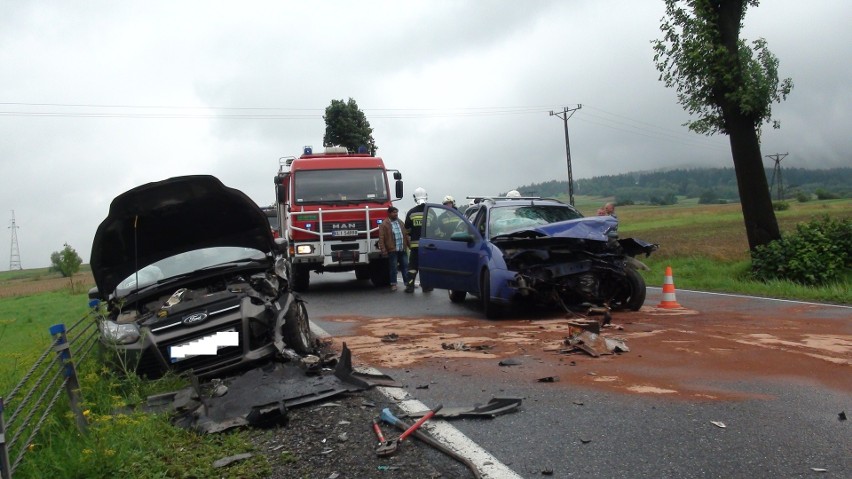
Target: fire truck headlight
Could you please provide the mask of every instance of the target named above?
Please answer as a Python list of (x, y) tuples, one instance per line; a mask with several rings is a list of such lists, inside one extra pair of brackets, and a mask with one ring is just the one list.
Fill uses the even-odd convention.
[(298, 245), (296, 248), (296, 253), (299, 254), (309, 254), (313, 253), (314, 249), (315, 248), (311, 245)]

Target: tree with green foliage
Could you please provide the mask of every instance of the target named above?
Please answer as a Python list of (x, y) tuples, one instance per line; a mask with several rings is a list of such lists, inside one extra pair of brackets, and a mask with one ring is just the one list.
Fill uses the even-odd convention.
[(793, 86), (791, 79), (778, 80), (778, 60), (769, 50), (763, 37), (749, 44), (739, 38), (747, 6), (758, 6), (759, 0), (665, 0), (667, 15), (660, 20), (664, 39), (651, 41), (655, 51), (654, 62), (666, 87), (676, 87), (678, 100), (686, 111), (699, 118), (686, 123), (690, 130), (707, 135), (719, 133), (728, 135), (730, 143), (749, 246), (751, 250), (781, 237), (771, 200), (760, 148), (760, 128), (766, 122), (778, 129), (779, 123), (771, 119), (771, 104), (786, 99)]
[(355, 100), (350, 97), (348, 101), (338, 100), (332, 100), (330, 105), (326, 108), (324, 117), (326, 128), (323, 142), (323, 146), (343, 146), (352, 151), (358, 151), (359, 147), (365, 146), (371, 155), (375, 155), (378, 148), (372, 135), (372, 129), (365, 115), (359, 108)]
[(71, 283), (72, 292), (74, 287), (73, 280), (73, 275), (79, 271), (82, 260), (74, 248), (66, 243), (65, 242), (63, 250), (53, 252), (50, 257), (51, 263), (51, 270), (60, 272), (63, 277), (68, 277)]

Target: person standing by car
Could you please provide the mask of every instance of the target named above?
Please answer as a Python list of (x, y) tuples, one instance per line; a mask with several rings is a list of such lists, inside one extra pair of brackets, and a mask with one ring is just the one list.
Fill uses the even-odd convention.
[[(443, 238), (448, 239), (455, 230), (459, 222), (456, 216), (449, 214), (443, 214), (439, 220), (439, 228)], [(457, 211), (455, 203), (454, 197), (450, 195), (445, 195), (442, 201), (442, 205)]]
[[(416, 276), (419, 269), (419, 241), (421, 234), (421, 227), (423, 223), (424, 208), (428, 198), (426, 190), (422, 186), (415, 189), (413, 195), (416, 205), (407, 212), (404, 224), (407, 231), (410, 237), (411, 247), (408, 259), (408, 278), (406, 282), (405, 293), (414, 293), (414, 285)], [(430, 291), (425, 288), (424, 291)]]
[(390, 206), (387, 211), (388, 215), (385, 221), (383, 221), (379, 228), (379, 245), (382, 256), (388, 258), (389, 268), (389, 275), (391, 291), (397, 291), (397, 269), (401, 270), (403, 278), (403, 282), (407, 284), (408, 280), (408, 260), (406, 252), (410, 247), (410, 239), (404, 224), (398, 217), (398, 208)]

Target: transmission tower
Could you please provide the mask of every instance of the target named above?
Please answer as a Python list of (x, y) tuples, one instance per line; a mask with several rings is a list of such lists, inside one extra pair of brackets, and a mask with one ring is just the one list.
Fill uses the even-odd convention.
[(22, 270), (16, 230), (19, 228), (16, 224), (14, 214), (14, 210), (12, 210), (12, 217), (10, 225), (8, 228), (11, 230), (11, 245), (9, 269), (10, 271), (15, 270)]
[(783, 185), (781, 167), (780, 163), (789, 153), (780, 154), (779, 152), (773, 155), (766, 155), (767, 158), (773, 159), (775, 163), (771, 181), (770, 182), (770, 195), (773, 184), (775, 184), (777, 198), (778, 202), (783, 200)]
[(579, 104), (574, 108), (563, 107), (562, 112), (549, 111), (549, 116), (555, 116), (563, 120), (566, 150), (568, 177), (568, 185), (569, 201), (572, 206), (574, 205), (573, 178), (570, 148), (568, 128), (568, 119), (573, 116), (574, 112), (582, 108), (582, 104)]

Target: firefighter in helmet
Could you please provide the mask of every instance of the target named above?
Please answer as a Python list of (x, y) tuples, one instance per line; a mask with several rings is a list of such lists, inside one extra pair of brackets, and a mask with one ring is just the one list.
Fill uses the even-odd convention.
[[(428, 196), (426, 191), (423, 187), (419, 187), (414, 190), (413, 197), (416, 205), (407, 212), (405, 220), (405, 227), (409, 234), (411, 243), (409, 254), (409, 259), (408, 280), (405, 290), (406, 293), (413, 293), (415, 280), (419, 267), (419, 242), (421, 234), (421, 229), (424, 219), (424, 211)], [(431, 288), (424, 288), (424, 292), (431, 291)]]

